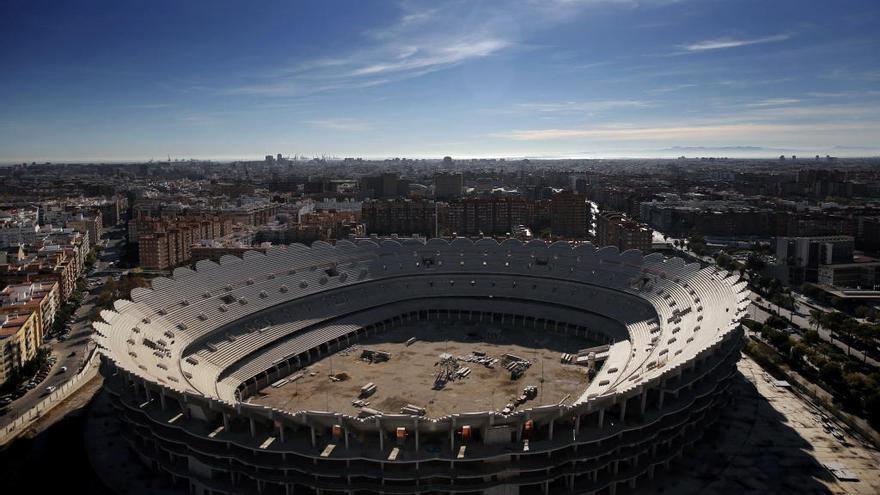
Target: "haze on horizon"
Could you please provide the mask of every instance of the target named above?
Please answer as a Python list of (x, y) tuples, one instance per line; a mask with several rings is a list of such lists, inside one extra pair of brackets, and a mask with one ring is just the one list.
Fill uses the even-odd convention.
[(66, 2), (11, 0), (0, 8), (0, 162), (258, 157), (269, 153), (377, 157), (560, 157), (775, 156), (780, 154), (860, 156), (880, 154), (880, 31), (880, 4), (875, 1), (636, 0), (323, 2), (120, 2), (116, 1)]

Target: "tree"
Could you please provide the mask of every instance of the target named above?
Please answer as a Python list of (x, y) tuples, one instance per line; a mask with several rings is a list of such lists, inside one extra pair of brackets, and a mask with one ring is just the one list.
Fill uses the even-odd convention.
[(815, 309), (811, 309), (809, 313), (809, 321), (810, 325), (814, 325), (817, 333), (819, 329), (823, 322), (824, 314), (821, 310)]

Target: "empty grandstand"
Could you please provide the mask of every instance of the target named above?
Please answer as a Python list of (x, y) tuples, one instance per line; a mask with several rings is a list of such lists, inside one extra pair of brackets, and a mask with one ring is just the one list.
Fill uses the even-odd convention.
[[(645, 482), (699, 438), (724, 403), (741, 345), (740, 321), (748, 304), (745, 283), (729, 272), (668, 257), (582, 244), (455, 239), (424, 242), (370, 241), (294, 245), (196, 263), (195, 269), (177, 268), (171, 278), (155, 278), (151, 289), (134, 289), (129, 300), (120, 300), (95, 323), (97, 341), (104, 356), (102, 370), (124, 426), (124, 438), (144, 461), (192, 493), (329, 494), (419, 493), (509, 494), (610, 493)], [(479, 397), (446, 408), (429, 404), (459, 386), (435, 383), (440, 374), (446, 380), (470, 381)], [(423, 366), (417, 352), (432, 353), (431, 338), (443, 342), (444, 327), (471, 337), (470, 347), (451, 347)], [(521, 397), (493, 404), (478, 380), (516, 380)], [(424, 397), (400, 384), (396, 407), (377, 407), (408, 374), (425, 381)], [(319, 390), (346, 391), (344, 407), (331, 405), (330, 393), (314, 398)], [(578, 373), (551, 395), (552, 373)], [(289, 394), (281, 403), (265, 401), (279, 390)], [(539, 352), (555, 352), (555, 363), (539, 357)], [(299, 399), (312, 392), (311, 402)]]

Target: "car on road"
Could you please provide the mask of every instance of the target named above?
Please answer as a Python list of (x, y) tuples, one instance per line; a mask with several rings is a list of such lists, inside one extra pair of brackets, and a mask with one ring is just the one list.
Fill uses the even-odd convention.
[(54, 386), (48, 386), (46, 389), (46, 393), (52, 394), (51, 393), (53, 392), (58, 388)]
[(66, 373), (68, 370), (69, 369), (65, 366), (62, 366), (60, 369), (60, 373)]

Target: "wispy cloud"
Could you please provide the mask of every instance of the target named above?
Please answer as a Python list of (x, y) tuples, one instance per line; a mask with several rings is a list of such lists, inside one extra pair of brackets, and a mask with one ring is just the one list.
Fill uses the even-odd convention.
[(312, 127), (336, 131), (353, 132), (360, 132), (369, 130), (373, 128), (373, 124), (372, 123), (349, 118), (337, 118), (335, 119), (325, 119), (307, 120), (304, 123)]
[[(458, 1), (426, 6), (407, 2), (400, 2), (401, 15), (393, 22), (366, 30), (362, 33), (363, 41), (358, 48), (326, 57), (300, 61), (295, 65), (243, 79), (241, 83), (218, 90), (223, 94), (262, 96), (267, 97), (296, 96), (341, 90), (362, 89), (417, 77), (518, 50), (536, 49), (524, 41), (533, 32), (573, 20), (576, 14), (590, 8), (613, 5), (665, 4), (671, 0), (589, 0), (553, 4), (529, 1), (512, 3), (504, 9), (478, 2)], [(608, 62), (600, 62), (582, 67), (595, 67)]]
[(701, 41), (689, 44), (682, 45), (679, 47), (688, 52), (699, 52), (740, 47), (744, 46), (784, 41), (790, 39), (792, 35), (786, 34), (776, 34), (776, 35), (747, 39), (721, 38)]
[(770, 98), (746, 104), (747, 107), (755, 108), (774, 107), (791, 105), (799, 103), (801, 100), (793, 98)]
[(515, 109), (527, 111), (546, 113), (589, 113), (624, 108), (642, 108), (650, 106), (651, 102), (639, 100), (589, 100), (587, 101), (542, 102), (519, 103), (515, 105)]
[(357, 68), (350, 73), (354, 76), (358, 76), (415, 71), (420, 72), (437, 70), (472, 59), (486, 57), (510, 46), (511, 42), (501, 39), (481, 39), (477, 38), (440, 46), (413, 46), (405, 47), (395, 58)]
[(666, 93), (678, 91), (691, 88), (698, 86), (697, 84), (691, 83), (684, 83), (678, 84), (664, 86), (648, 90), (649, 93), (656, 94)]
[(609, 140), (626, 140), (633, 141), (662, 139), (667, 141), (696, 140), (709, 138), (742, 139), (771, 134), (776, 135), (786, 135), (792, 133), (819, 133), (849, 131), (875, 132), (880, 127), (879, 123), (837, 124), (784, 124), (762, 123), (742, 123), (736, 124), (698, 125), (685, 126), (615, 127), (611, 126), (588, 128), (515, 130), (509, 132), (492, 134), (493, 137), (499, 137), (519, 141), (539, 141), (586, 138)]
[(140, 104), (132, 104), (126, 105), (126, 108), (132, 109), (151, 110), (165, 109), (174, 107), (174, 105), (167, 103), (144, 103)]

